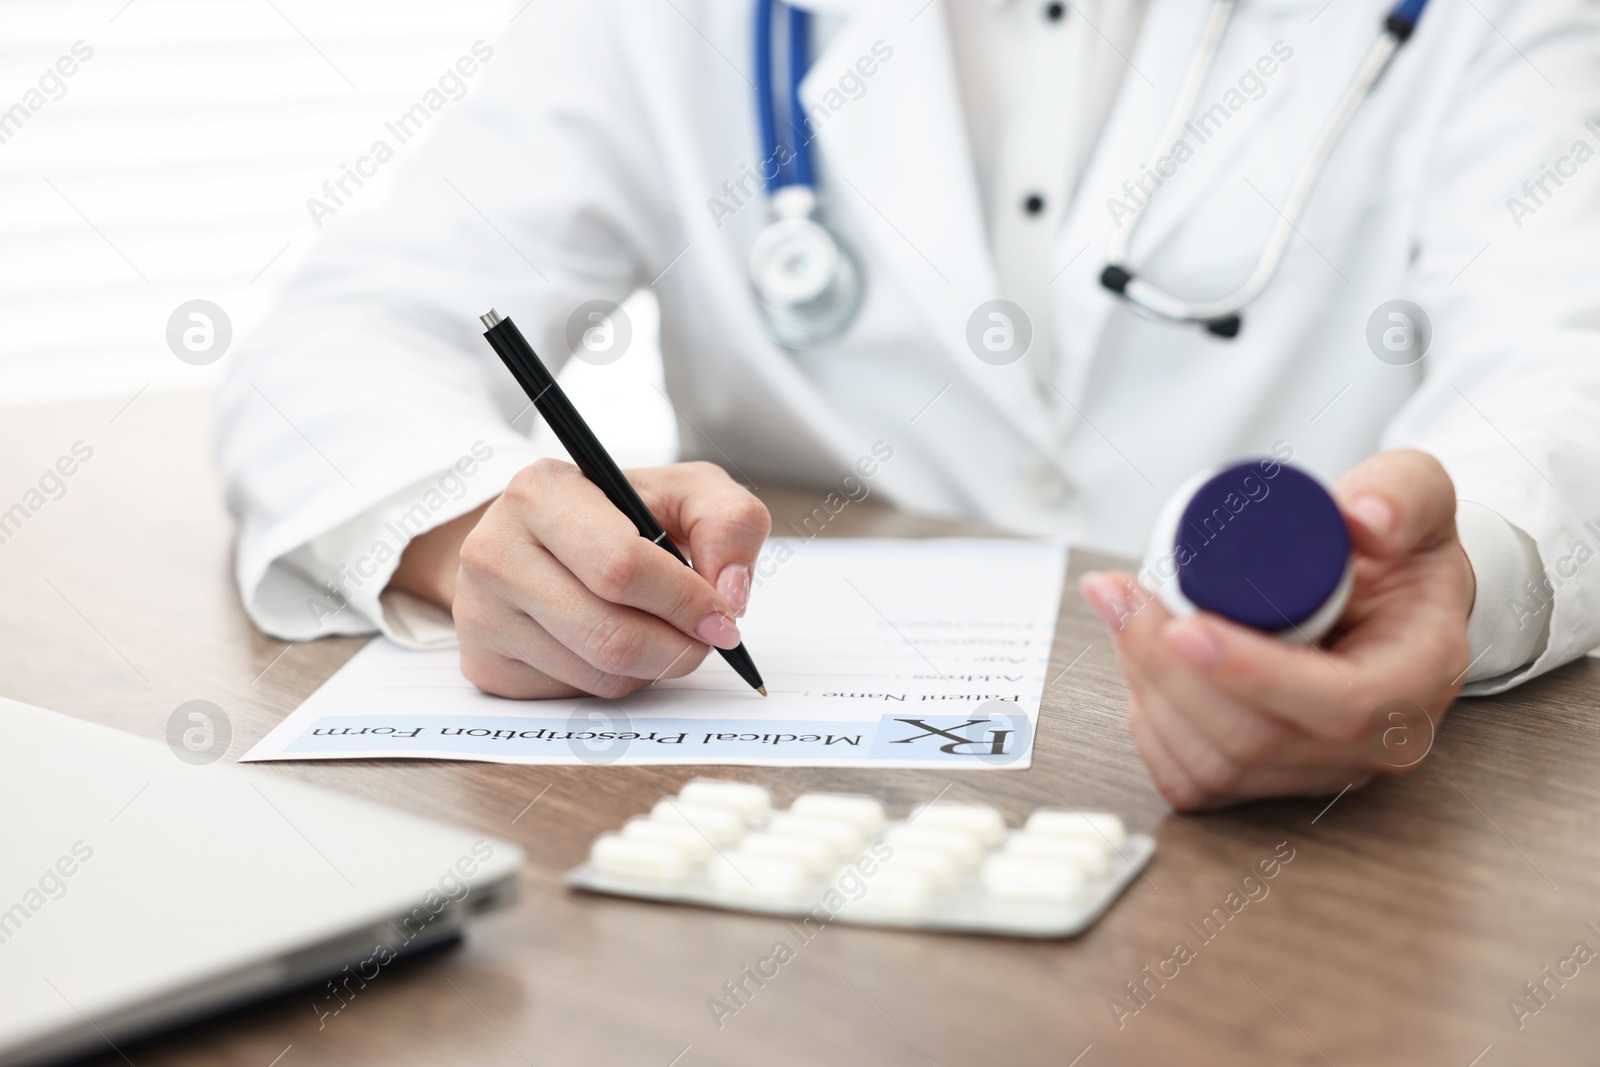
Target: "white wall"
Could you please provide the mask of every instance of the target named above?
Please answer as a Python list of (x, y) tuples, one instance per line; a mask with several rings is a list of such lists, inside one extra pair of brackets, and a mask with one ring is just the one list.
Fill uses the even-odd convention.
[[(0, 0), (0, 116), (17, 103), (29, 112), (0, 131), (0, 405), (209, 385), (221, 375), (228, 359), (199, 368), (177, 360), (165, 344), (166, 319), (184, 301), (202, 297), (221, 306), (233, 322), (235, 343), (265, 316), (276, 291), (310, 251), (317, 233), (304, 202), (369, 143), (386, 116), (408, 105), (478, 38), (493, 42), (526, 0)], [(596, 404), (594, 368), (576, 362), (564, 380), (623, 462), (660, 461), (675, 447), (670, 412), (650, 383), (660, 381), (653, 308), (637, 301), (630, 308), (640, 338), (622, 363), (606, 368), (606, 402)], [(90, 58), (69, 60), (70, 78), (55, 69), (75, 47)]]

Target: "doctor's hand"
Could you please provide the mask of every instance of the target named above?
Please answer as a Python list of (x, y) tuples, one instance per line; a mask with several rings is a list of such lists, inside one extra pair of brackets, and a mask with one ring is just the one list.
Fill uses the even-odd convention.
[(574, 465), (547, 458), (520, 471), (500, 498), (411, 542), (391, 585), (452, 609), (460, 639), (462, 673), (479, 688), (496, 695), (522, 699), (591, 694), (611, 698), (625, 696), (661, 678), (678, 678), (694, 670), (714, 646), (731, 649), (741, 641), (735, 620), (748, 604), (753, 564), (771, 526), (767, 507), (712, 463), (690, 463), (626, 472), (645, 503), (694, 563), (692, 570), (640, 533)]
[(1263, 796), (1328, 794), (1369, 781), (1379, 771), (1405, 769), (1371, 737), (1383, 735), (1383, 707), (1397, 700), (1421, 707), (1430, 721), (1410, 724), (1428, 736), (1406, 738), (1425, 751), (1469, 664), (1467, 621), (1476, 594), (1473, 571), (1455, 530), (1455, 489), (1441, 465), (1426, 453), (1406, 450), (1378, 453), (1344, 475), (1333, 487), (1356, 549), (1352, 598), (1336, 629), (1320, 647), (1293, 646), (1205, 612), (1179, 620), (1126, 573), (1086, 574), (1080, 590), (1108, 625), (1130, 686), (1129, 730), (1161, 794), (1178, 810), (1217, 807)]

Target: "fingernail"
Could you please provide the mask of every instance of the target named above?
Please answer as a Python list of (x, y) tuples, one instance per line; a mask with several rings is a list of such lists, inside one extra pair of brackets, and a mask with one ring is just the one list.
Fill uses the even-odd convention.
[(1127, 597), (1118, 582), (1099, 572), (1092, 572), (1084, 577), (1082, 587), (1085, 597), (1112, 633), (1121, 631), (1131, 613), (1131, 607)]
[(716, 582), (717, 591), (731, 604), (735, 617), (742, 617), (747, 608), (751, 586), (751, 572), (749, 566), (742, 563), (730, 563), (723, 568)]
[(1387, 539), (1395, 524), (1394, 510), (1388, 502), (1378, 497), (1370, 495), (1362, 495), (1352, 500), (1347, 509), (1354, 515), (1374, 534), (1382, 539)]
[(1223, 656), (1221, 646), (1202, 624), (1186, 619), (1177, 619), (1167, 624), (1165, 636), (1172, 648), (1193, 665), (1205, 669), (1210, 669), (1218, 664)]
[(741, 637), (731, 617), (714, 611), (702, 619), (695, 628), (694, 635), (702, 641), (719, 648), (732, 649), (740, 643)]

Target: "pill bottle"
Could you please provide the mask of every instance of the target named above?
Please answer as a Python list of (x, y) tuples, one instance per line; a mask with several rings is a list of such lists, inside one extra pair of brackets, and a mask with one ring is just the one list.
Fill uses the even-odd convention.
[(1350, 596), (1353, 579), (1351, 547), (1345, 520), (1333, 498), (1316, 478), (1277, 459), (1262, 458), (1204, 470), (1184, 483), (1165, 504), (1154, 526), (1139, 580), (1176, 616), (1206, 611), (1293, 643), (1313, 644), (1327, 634), (1341, 616)]

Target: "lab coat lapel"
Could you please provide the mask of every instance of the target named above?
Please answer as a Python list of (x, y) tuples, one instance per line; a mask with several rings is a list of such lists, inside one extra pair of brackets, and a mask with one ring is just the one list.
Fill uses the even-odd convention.
[[(802, 99), (810, 115), (833, 99), (824, 121), (814, 123), (821, 185), (827, 202), (853, 218), (852, 234), (866, 244), (864, 257), (891, 277), (868, 280), (868, 285), (899, 285), (910, 295), (954, 375), (968, 382), (1013, 419), (1013, 425), (1047, 457), (1056, 453), (1045, 410), (1025, 359), (1000, 367), (980, 361), (967, 343), (968, 322), (980, 304), (1001, 296), (987, 240), (948, 36), (943, 0), (876, 0), (862, 5), (815, 59), (802, 85)], [(867, 56), (877, 67), (860, 99), (834, 98), (840, 78)]]

